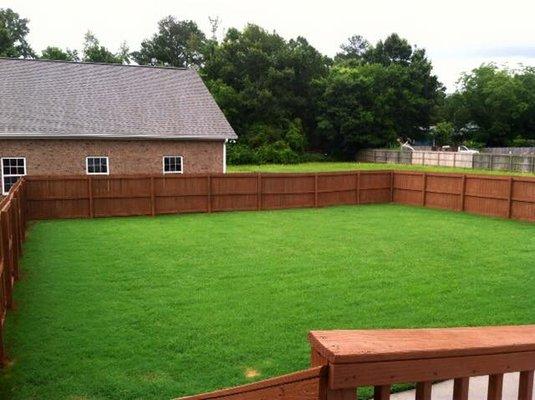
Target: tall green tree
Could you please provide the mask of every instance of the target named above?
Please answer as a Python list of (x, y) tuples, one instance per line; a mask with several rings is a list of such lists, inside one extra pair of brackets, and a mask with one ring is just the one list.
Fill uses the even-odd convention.
[(317, 82), (320, 111), (318, 119), (318, 131), (321, 138), (323, 149), (334, 156), (352, 159), (358, 149), (365, 147), (387, 146), (395, 144), (397, 138), (404, 137), (418, 138), (424, 136), (426, 130), (436, 118), (437, 109), (444, 94), (444, 89), (432, 71), (432, 64), (427, 58), (424, 50), (413, 47), (405, 40), (393, 34), (386, 39), (372, 46), (359, 37), (353, 37), (335, 59), (336, 66), (330, 70), (329, 76)]
[(4, 9), (0, 7), (0, 56), (5, 57), (22, 58), (30, 58), (35, 57), (35, 53), (33, 51), (26, 38), (29, 32), (28, 23), (28, 19), (22, 18), (15, 12), (9, 8)]
[(199, 28), (195, 22), (187, 20), (179, 20), (172, 16), (169, 16), (158, 22), (158, 32), (153, 35), (152, 38), (144, 40), (141, 44), (141, 49), (132, 53), (134, 60), (140, 64), (146, 65), (155, 62), (161, 65), (168, 65), (176, 67), (184, 67), (201, 66), (203, 62), (203, 54), (206, 49), (207, 40), (205, 35)]
[[(285, 154), (285, 159), (289, 159), (289, 153), (297, 162), (304, 148), (304, 144), (314, 138), (316, 107), (313, 81), (328, 74), (329, 60), (315, 49), (302, 37), (287, 41), (277, 34), (268, 32), (256, 25), (248, 25), (243, 30), (229, 29), (222, 42), (213, 47), (212, 52), (206, 54), (206, 58), (201, 72), (216, 99), (240, 137), (239, 143), (252, 151), (262, 160), (266, 160), (278, 152)], [(242, 147), (238, 151), (242, 155), (247, 153)]]

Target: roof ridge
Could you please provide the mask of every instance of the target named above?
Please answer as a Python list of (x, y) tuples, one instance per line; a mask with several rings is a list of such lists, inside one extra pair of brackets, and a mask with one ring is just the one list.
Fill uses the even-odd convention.
[(0, 61), (4, 60), (7, 61), (34, 62), (54, 63), (65, 64), (92, 65), (97, 65), (113, 67), (127, 67), (138, 68), (157, 69), (180, 70), (190, 70), (197, 71), (193, 68), (168, 66), (150, 65), (128, 64), (97, 62), (74, 61), (64, 60), (39, 59), (21, 58), (0, 57)]

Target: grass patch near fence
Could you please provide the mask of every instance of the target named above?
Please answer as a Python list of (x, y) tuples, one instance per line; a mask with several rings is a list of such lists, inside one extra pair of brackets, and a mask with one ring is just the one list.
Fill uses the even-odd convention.
[(479, 169), (430, 166), (399, 164), (369, 163), (345, 162), (313, 162), (311, 163), (289, 164), (242, 165), (229, 165), (227, 168), (230, 173), (249, 172), (329, 172), (359, 170), (389, 170), (393, 169), (407, 171), (434, 172), (457, 173), (494, 175), (535, 176), (535, 174), (506, 171)]
[(12, 364), (0, 374), (0, 399), (164, 399), (231, 386), (307, 368), (309, 361), (308, 331), (318, 329), (437, 327), (535, 323), (535, 224), (396, 205), (372, 205), (295, 210), (82, 220), (42, 221), (30, 227), (22, 267), (23, 275), (15, 290), (16, 310), (8, 315), (6, 340)]

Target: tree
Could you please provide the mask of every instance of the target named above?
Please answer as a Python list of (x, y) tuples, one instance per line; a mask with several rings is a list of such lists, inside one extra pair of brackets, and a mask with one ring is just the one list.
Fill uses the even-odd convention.
[(200, 30), (195, 22), (178, 20), (174, 16), (169, 16), (158, 22), (158, 31), (151, 39), (147, 39), (142, 42), (140, 50), (132, 53), (134, 60), (140, 64), (150, 64), (155, 60), (157, 64), (164, 65), (170, 65), (176, 67), (200, 67), (203, 62), (203, 55), (207, 40), (204, 33)]
[(105, 47), (101, 45), (99, 41), (91, 31), (89, 31), (85, 34), (84, 41), (83, 56), (82, 61), (87, 62), (114, 63), (120, 64), (129, 63), (129, 51), (124, 42), (118, 54), (112, 52)]
[(20, 18), (19, 14), (18, 14), (9, 8), (6, 9), (0, 9), (0, 56), (5, 57), (22, 58), (29, 58), (36, 57), (32, 49), (26, 39), (26, 37), (29, 32), (28, 23), (28, 19)]
[(421, 138), (427, 129), (437, 118), (436, 113), (443, 96), (444, 89), (432, 71), (432, 64), (427, 58), (424, 50), (413, 47), (405, 40), (394, 34), (383, 41), (379, 41), (374, 47), (358, 36), (354, 36), (344, 48), (344, 53), (339, 54), (335, 59), (336, 65), (330, 72), (329, 76), (317, 82), (319, 105), (318, 130), (322, 145), (322, 149), (333, 156), (353, 159), (357, 150), (364, 147), (387, 146), (395, 144), (397, 138)]
[(413, 53), (413, 48), (407, 40), (400, 38), (398, 34), (393, 33), (383, 41), (379, 41), (375, 46), (370, 47), (364, 52), (363, 57), (368, 63), (378, 63), (387, 66), (393, 63), (396, 63), (404, 65), (408, 65), (413, 59), (413, 57), (417, 51)]
[(79, 61), (78, 51), (74, 50), (67, 49), (65, 51), (58, 47), (53, 46), (49, 46), (41, 52), (40, 58), (45, 59), (55, 60), (72, 61)]
[(359, 35), (355, 35), (348, 38), (347, 43), (342, 44), (340, 47), (342, 51), (337, 54), (334, 59), (336, 63), (350, 62), (360, 62), (365, 54), (369, 51), (370, 47), (370, 43), (366, 39)]
[[(328, 74), (328, 59), (311, 46), (304, 38), (300, 37), (287, 41), (277, 34), (268, 32), (256, 25), (248, 25), (242, 30), (230, 29), (226, 34), (221, 44), (216, 42), (211, 52), (207, 53), (201, 72), (216, 100), (240, 137), (239, 146), (229, 146), (229, 153), (232, 158), (235, 148), (237, 156), (232, 160), (256, 158), (260, 162), (281, 162), (298, 161), (305, 150), (305, 143), (313, 142), (316, 123), (316, 104), (313, 81)], [(252, 151), (247, 152), (244, 145)]]
[(466, 132), (467, 139), (489, 146), (505, 146), (524, 142), (535, 139), (535, 71), (531, 68), (521, 68), (516, 70), (502, 69), (493, 64), (485, 64), (461, 76), (459, 90), (446, 98), (442, 112), (444, 119), (452, 122), (457, 130)]

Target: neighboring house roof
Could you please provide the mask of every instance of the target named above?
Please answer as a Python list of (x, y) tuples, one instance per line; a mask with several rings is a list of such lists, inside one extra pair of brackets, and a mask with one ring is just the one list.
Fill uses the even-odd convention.
[(161, 67), (14, 59), (0, 59), (0, 137), (102, 137), (188, 139), (233, 139), (237, 136), (195, 70)]

